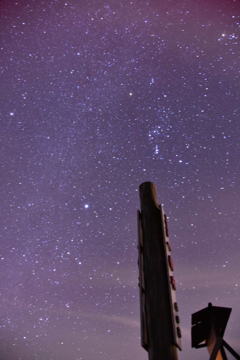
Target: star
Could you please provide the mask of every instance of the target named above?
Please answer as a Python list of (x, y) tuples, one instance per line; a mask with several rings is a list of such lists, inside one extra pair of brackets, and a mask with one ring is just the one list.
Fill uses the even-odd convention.
[[(169, 218), (169, 233), (175, 270), (182, 331), (189, 334), (191, 313), (210, 301), (216, 305), (233, 307), (232, 326), (228, 330), (229, 343), (238, 344), (240, 311), (238, 307), (240, 294), (239, 273), (240, 232), (239, 215), (239, 129), (240, 20), (237, 1), (210, 1), (200, 6), (201, 1), (122, 1), (46, 1), (23, 0), (1, 2), (0, 10), (3, 15), (0, 44), (1, 60), (0, 104), (1, 120), (1, 185), (0, 270), (2, 275), (0, 305), (2, 347), (0, 351), (2, 359), (96, 360), (137, 358), (143, 360), (148, 355), (140, 346), (137, 249), (138, 240), (136, 210), (140, 208), (138, 186), (144, 181), (152, 181), (157, 185), (159, 200)], [(182, 358), (201, 360), (197, 350), (191, 350), (190, 339), (186, 335)]]

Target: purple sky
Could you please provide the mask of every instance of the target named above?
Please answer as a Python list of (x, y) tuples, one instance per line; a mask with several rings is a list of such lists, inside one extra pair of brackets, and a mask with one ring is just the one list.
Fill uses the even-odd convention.
[(184, 345), (180, 360), (201, 360), (207, 357), (206, 349), (194, 350), (190, 348), (190, 314), (206, 306), (210, 300), (214, 305), (234, 307), (226, 333), (226, 340), (240, 352), (240, 209), (240, 166), (240, 2), (236, 0), (111, 0), (107, 1), (95, 0), (1, 0), (0, 5), (0, 122), (1, 210), (0, 245), (0, 360), (146, 360), (148, 355), (140, 346), (137, 252), (137, 232), (136, 211), (139, 206), (138, 185), (145, 181), (152, 181), (157, 185), (159, 199), (168, 214)]

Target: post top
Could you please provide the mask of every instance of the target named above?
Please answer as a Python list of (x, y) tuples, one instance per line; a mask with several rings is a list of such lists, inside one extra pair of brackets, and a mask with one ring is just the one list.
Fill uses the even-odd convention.
[(153, 207), (158, 207), (157, 192), (156, 185), (153, 183), (149, 181), (150, 182), (145, 182), (140, 185), (139, 187), (139, 191), (142, 208)]

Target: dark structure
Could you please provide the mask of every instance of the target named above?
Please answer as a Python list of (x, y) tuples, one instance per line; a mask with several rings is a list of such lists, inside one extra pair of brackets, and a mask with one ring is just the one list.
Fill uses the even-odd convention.
[(178, 360), (177, 349), (181, 349), (181, 333), (179, 323), (178, 305), (176, 301), (176, 287), (173, 272), (173, 264), (171, 254), (171, 249), (168, 236), (167, 218), (163, 210), (162, 206), (157, 203), (156, 190), (154, 184), (147, 182), (140, 185), (140, 193), (141, 211), (138, 211), (139, 253), (139, 279), (140, 297), (141, 319), (141, 337), (142, 345), (148, 352), (149, 360)]
[(229, 346), (223, 338), (227, 323), (232, 309), (230, 308), (221, 307), (213, 306), (210, 302), (207, 307), (193, 314), (192, 315), (192, 347), (196, 348), (207, 347), (210, 355), (210, 360), (227, 360), (225, 349), (229, 351), (235, 359), (240, 360), (240, 356)]

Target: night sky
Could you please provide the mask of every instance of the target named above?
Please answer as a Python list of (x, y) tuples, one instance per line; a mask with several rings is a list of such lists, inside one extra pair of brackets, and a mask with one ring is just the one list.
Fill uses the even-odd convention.
[(240, 166), (240, 2), (236, 0), (107, 0), (1, 0), (0, 5), (0, 89), (0, 165), (1, 169), (0, 184), (1, 198), (0, 229), (0, 360), (147, 360), (147, 353), (140, 347), (137, 247), (137, 228), (136, 211), (139, 206), (138, 186), (146, 180), (157, 184), (159, 202), (163, 203), (168, 216), (183, 337), (181, 360), (202, 360), (208, 357), (206, 349), (191, 349), (190, 338), (191, 314), (206, 306), (211, 301), (214, 305), (233, 307), (225, 338), (236, 350), (240, 352)]

